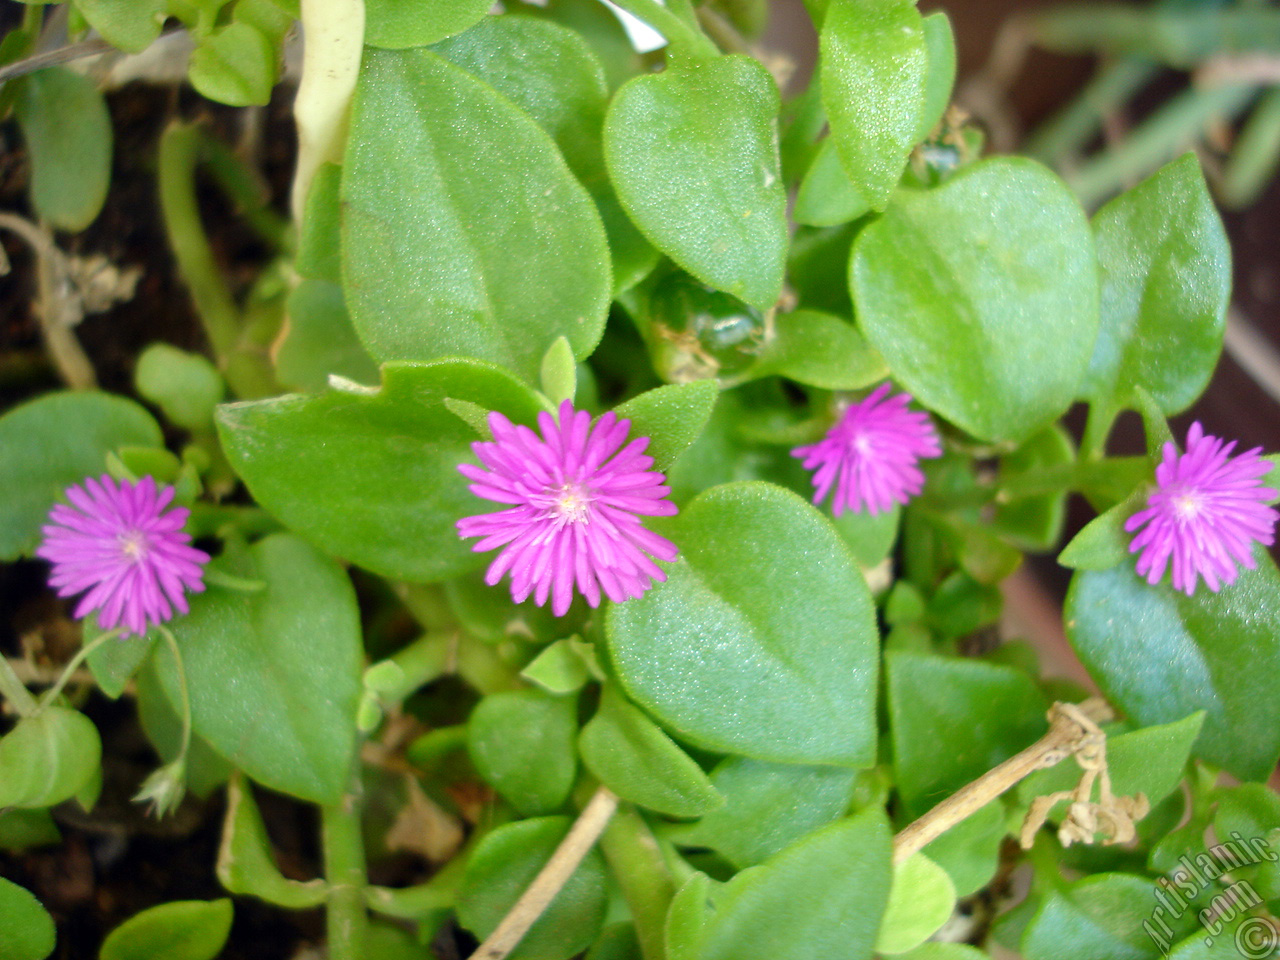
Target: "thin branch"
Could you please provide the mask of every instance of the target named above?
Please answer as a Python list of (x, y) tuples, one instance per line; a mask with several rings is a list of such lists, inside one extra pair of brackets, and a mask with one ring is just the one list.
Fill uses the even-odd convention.
[(116, 49), (103, 38), (93, 38), (39, 54), (28, 57), (0, 68), (0, 83), (5, 81), (50, 67), (64, 64), (86, 57), (105, 53)]
[(468, 960), (502, 960), (512, 951), (560, 891), (605, 829), (617, 808), (618, 796), (602, 785), (597, 790), (551, 858), (498, 926)]

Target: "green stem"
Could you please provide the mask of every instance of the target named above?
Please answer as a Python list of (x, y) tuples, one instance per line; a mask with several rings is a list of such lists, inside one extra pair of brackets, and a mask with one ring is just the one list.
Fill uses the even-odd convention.
[(1079, 458), (1083, 462), (1100, 460), (1105, 454), (1105, 446), (1118, 412), (1111, 404), (1097, 401), (1090, 403), (1085, 428), (1079, 453)]
[(226, 144), (214, 137), (200, 133), (201, 156), (214, 179), (235, 205), (238, 212), (255, 232), (277, 252), (287, 251), (292, 242), (292, 231), (289, 223), (268, 205), (268, 194), (254, 174)]
[(170, 631), (163, 626), (157, 626), (158, 630), (164, 639), (174, 659), (178, 682), (182, 714), (182, 731), (180, 748), (173, 762), (175, 765), (184, 764), (189, 748), (192, 732), (192, 716), (189, 692), (184, 662), (176, 639)]
[(35, 699), (13, 669), (6, 657), (0, 656), (0, 694), (11, 703), (20, 716), (26, 717), (31, 715), (37, 711), (38, 705)]
[(100, 646), (119, 637), (124, 628), (117, 628), (99, 636), (88, 644), (82, 647), (68, 663), (53, 686), (42, 695), (38, 708), (43, 710), (55, 701), (74, 673), (89, 655)]
[(158, 172), (160, 201), (167, 235), (182, 275), (189, 287), (197, 312), (218, 362), (234, 392), (240, 396), (262, 396), (275, 392), (265, 356), (257, 363), (245, 363), (246, 357), (238, 357), (242, 334), (242, 319), (217, 265), (199, 214), (195, 181), (197, 161), (200, 153), (201, 135), (194, 126), (176, 123), (166, 129), (160, 139)]
[(1257, 107), (1244, 126), (1228, 158), (1221, 187), (1222, 201), (1230, 208), (1240, 208), (1253, 202), (1274, 176), (1280, 157), (1280, 90), (1272, 89), (1263, 95)]
[(323, 852), (326, 878), (330, 886), (326, 910), (328, 953), (329, 960), (365, 960), (365, 943), (368, 921), (365, 900), (367, 881), (361, 824), (361, 789), (358, 759), (354, 759), (351, 788), (338, 801), (321, 807)]
[(1150, 61), (1136, 58), (1125, 58), (1102, 68), (1073, 101), (1065, 108), (1038, 128), (1025, 144), (1024, 152), (1051, 165), (1056, 165), (1079, 153), (1097, 133), (1104, 117), (1121, 109), (1136, 92), (1155, 76), (1160, 67)]
[(681, 47), (699, 58), (710, 58), (720, 55), (715, 45), (694, 26), (655, 0), (616, 0), (616, 5), (652, 27), (664, 36), (673, 47)]
[(238, 577), (220, 569), (208, 567), (204, 571), (204, 581), (207, 586), (215, 586), (239, 592), (250, 593), (260, 592), (265, 589), (266, 582), (259, 579), (246, 578)]
[(665, 960), (664, 930), (668, 908), (675, 893), (675, 885), (658, 842), (637, 810), (629, 804), (621, 804), (601, 838), (600, 847), (632, 913), (643, 960)]

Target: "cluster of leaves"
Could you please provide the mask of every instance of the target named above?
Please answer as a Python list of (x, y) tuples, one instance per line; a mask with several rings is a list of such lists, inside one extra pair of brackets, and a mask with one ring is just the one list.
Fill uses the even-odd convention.
[[(173, 628), (183, 665), (154, 634), (96, 646), (86, 662), (107, 697), (132, 692), (158, 754), (176, 760), (187, 703), (195, 736), (179, 775), (197, 796), (227, 785), (228, 809), (218, 877), (229, 892), (296, 909), (317, 905), (398, 920), (369, 927), (367, 956), (414, 956), (448, 922), (487, 936), (548, 858), (595, 783), (626, 801), (611, 826), (513, 955), (529, 960), (868, 957), (956, 960), (987, 955), (975, 945), (929, 942), (961, 900), (989, 887), (1000, 916), (984, 918), (968, 940), (1017, 947), (1031, 960), (1072, 955), (1155, 960), (1162, 948), (1143, 931), (1164, 875), (1216, 833), (1270, 839), (1280, 827), (1280, 801), (1260, 783), (1217, 787), (1217, 772), (1264, 781), (1280, 756), (1280, 707), (1270, 691), (1280, 671), (1280, 577), (1266, 553), (1227, 590), (1187, 597), (1137, 579), (1121, 528), (1152, 482), (1153, 457), (1107, 457), (1106, 434), (1123, 409), (1142, 413), (1154, 457), (1175, 414), (1204, 390), (1220, 352), (1230, 273), (1226, 239), (1194, 158), (1178, 159), (1089, 218), (1068, 187), (1034, 160), (977, 157), (979, 136), (946, 110), (955, 68), (949, 21), (906, 0), (815, 0), (821, 77), (786, 104), (760, 61), (716, 49), (688, 2), (623, 4), (657, 19), (671, 42), (661, 72), (643, 69), (610, 12), (593, 0), (556, 0), (491, 16), (485, 3), (368, 3), (366, 43), (344, 155), (313, 178), (289, 267), (298, 282), (244, 311), (244, 335), (211, 337), (220, 364), (158, 346), (139, 359), (137, 393), (191, 439), (175, 456), (151, 411), (124, 397), (87, 393), (42, 396), (0, 417), (0, 559), (31, 555), (49, 507), (69, 484), (105, 470), (174, 484), (217, 574)], [(456, 538), (456, 519), (483, 510), (458, 472), (492, 409), (523, 425), (570, 396), (582, 408), (627, 416), (670, 481), (681, 514), (655, 525), (682, 553), (643, 598), (555, 617), (481, 581), (482, 557)], [(1092, 676), (1128, 719), (1110, 729), (1110, 771), (1116, 793), (1145, 793), (1154, 808), (1131, 847), (1062, 851), (1046, 831), (1031, 854), (1032, 892), (1010, 911), (1000, 894), (1017, 857), (1003, 844), (1034, 796), (1071, 786), (1071, 770), (1044, 771), (893, 868), (891, 832), (1040, 736), (1050, 701), (1084, 696), (1069, 683), (1042, 680), (1033, 648), (1015, 640), (975, 656), (1001, 617), (1000, 583), (1028, 552), (1058, 548), (1068, 493), (1085, 495), (1100, 514), (1059, 557), (1076, 572), (1065, 615), (1071, 640)], [(843, 396), (892, 376), (943, 424), (946, 455), (928, 464), (926, 493), (903, 510), (835, 519), (807, 502), (810, 483), (788, 450), (822, 435)], [(92, 722), (61, 700), (45, 698), (0, 740), (0, 845), (14, 847), (56, 839), (53, 804), (95, 801), (101, 752)], [(417, 802), (469, 822), (467, 845), (421, 886), (367, 886), (340, 829), (365, 795), (367, 819)], [(193, 25), (210, 70), (248, 69), (257, 3), (138, 6), (81, 1), (75, 9), (116, 44), (143, 45), (166, 11)], [(213, 957), (227, 935), (231, 904), (163, 905), (118, 928), (101, 955)], [(278, 872), (250, 781), (322, 807), (329, 875), (303, 884)], [(52, 948), (53, 924), (26, 892), (0, 881), (0, 954), (39, 960)], [(415, 718), (419, 734), (401, 752), (410, 783), (355, 758), (366, 736), (397, 745), (389, 715)], [(1209, 957), (1194, 906), (1169, 919), (1177, 960)], [(1242, 875), (1275, 907), (1280, 874), (1266, 861), (1199, 889), (1197, 904)], [(759, 20), (747, 4), (705, 9), (723, 44)], [(1057, 421), (1078, 401), (1091, 407), (1080, 451)], [(251, 380), (234, 374), (245, 344), (275, 341)], [(477, 780), (493, 792), (479, 812), (461, 799)], [(254, 501), (221, 499), (241, 480)], [(362, 618), (348, 563), (365, 586)]]

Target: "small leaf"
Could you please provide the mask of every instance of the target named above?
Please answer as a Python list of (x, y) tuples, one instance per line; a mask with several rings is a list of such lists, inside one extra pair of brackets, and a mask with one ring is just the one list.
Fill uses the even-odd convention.
[(619, 405), (614, 411), (617, 417), (631, 420), (630, 438), (646, 436), (651, 439), (645, 453), (654, 458), (655, 469), (666, 471), (701, 433), (711, 415), (719, 394), (713, 381), (697, 381), (692, 383), (667, 385), (650, 390)]
[[(468, 860), (458, 893), (457, 912), (460, 924), (482, 939), (492, 932), (550, 858), (571, 825), (568, 817), (546, 817), (523, 820), (501, 826), (483, 836)], [(607, 906), (605, 861), (598, 850), (592, 849), (510, 955), (511, 960), (566, 960), (591, 946), (603, 925)]]
[(94, 776), (101, 760), (101, 745), (97, 729), (89, 719), (77, 711), (57, 706), (49, 706), (30, 716), (21, 718), (15, 727), (0, 738), (0, 807), (49, 807), (75, 796)]
[(841, 161), (834, 139), (829, 137), (823, 140), (802, 181), (794, 205), (793, 216), (797, 223), (824, 227), (847, 223), (867, 213), (870, 208), (868, 201), (850, 180)]
[(56, 930), (53, 920), (38, 900), (25, 889), (6, 879), (0, 877), (0, 956), (7, 960), (45, 960), (54, 950), (56, 943)]
[(956, 893), (949, 874), (922, 853), (916, 853), (894, 866), (893, 878), (888, 901), (875, 947), (882, 954), (900, 954), (918, 946), (935, 933), (950, 917), (955, 907)]
[(572, 402), (576, 391), (576, 364), (571, 347), (567, 339), (562, 336), (554, 341), (542, 360), (540, 371), (540, 383), (543, 394), (558, 408), (561, 402), (566, 400)]
[(406, 0), (365, 0), (365, 42), (372, 47), (395, 49), (430, 45), (444, 38), (462, 32), (485, 18), (491, 6), (490, 0), (451, 0), (447, 3), (423, 3)]
[(173, 424), (191, 430), (207, 430), (212, 426), (214, 409), (224, 396), (227, 385), (211, 362), (202, 356), (184, 351), (165, 343), (155, 343), (142, 352), (135, 367), (134, 384), (139, 394), (159, 407)]
[(165, 17), (166, 0), (75, 0), (74, 7), (97, 32), (111, 45), (128, 53), (140, 53), (159, 36)]
[(560, 695), (576, 692), (591, 678), (586, 660), (575, 644), (575, 639), (567, 638), (556, 641), (544, 649), (521, 673), (522, 677), (531, 681), (550, 693)]
[(947, 872), (951, 879), (958, 897), (966, 897), (978, 891), (990, 882), (1000, 864), (1000, 849), (1006, 833), (1004, 807), (997, 801), (993, 801), (953, 826), (940, 836), (925, 846), (922, 851), (927, 857)]
[(574, 743), (577, 730), (575, 697), (550, 696), (539, 689), (493, 693), (481, 700), (472, 713), (468, 725), (468, 750), (479, 774), (524, 816), (535, 816), (553, 811), (564, 804), (573, 785), (576, 769)]
[(811, 310), (799, 310), (776, 317), (776, 334), (766, 345), (751, 372), (752, 376), (779, 375), (807, 385), (829, 390), (855, 390), (864, 388), (885, 378), (889, 372), (883, 360), (853, 325), (834, 315)]
[(188, 73), (190, 81), (197, 91), (212, 100), (232, 106), (267, 105), (277, 78), (277, 53), (268, 37), (258, 28), (246, 22), (234, 22), (198, 40), (196, 49), (192, 54)]
[[(116, 637), (93, 650), (88, 656), (86, 662), (101, 690), (112, 699), (118, 699), (123, 693), (128, 683), (148, 658), (159, 637), (158, 631), (149, 630), (145, 635), (139, 636)], [(95, 612), (85, 619), (83, 626), (83, 645), (87, 647), (104, 632), (97, 624), (97, 616)]]
[(722, 805), (724, 801), (698, 765), (638, 709), (629, 703), (610, 686), (606, 686), (596, 715), (584, 726), (578, 743), (584, 764), (594, 777), (621, 797), (646, 808), (677, 817), (700, 816)]
[(232, 903), (228, 898), (214, 901), (179, 901), (162, 904), (135, 915), (112, 931), (103, 943), (99, 960), (156, 960), (160, 957), (170, 960), (213, 960), (221, 952), (229, 934), (233, 917)]
[(781, 292), (787, 244), (785, 189), (780, 176), (776, 131), (779, 96), (770, 73), (757, 61), (741, 55), (729, 55), (702, 62), (673, 64), (665, 72), (635, 77), (616, 93), (605, 120), (604, 144), (609, 173), (624, 208), (652, 243), (695, 277), (762, 310), (773, 306)]
[[(1028, 925), (1022, 938), (1022, 954), (1029, 960), (1057, 960), (1063, 956), (1115, 958), (1119, 960), (1158, 960), (1162, 952), (1146, 930), (1155, 928), (1151, 921), (1153, 909), (1158, 909), (1157, 888), (1150, 879), (1119, 873), (1099, 873), (1049, 892), (1039, 910)], [(1187, 931), (1196, 921), (1196, 911), (1188, 910), (1182, 918), (1166, 916), (1176, 929)]]
[(822, 97), (834, 142), (851, 185), (868, 209), (883, 211), (899, 181), (923, 123), (929, 59), (922, 19), (912, 0), (831, 0), (821, 31)]
[(1061, 553), (1057, 560), (1061, 566), (1077, 570), (1106, 570), (1126, 562), (1131, 562), (1130, 545), (1133, 535), (1124, 530), (1124, 525), (1133, 514), (1139, 510), (1149, 495), (1147, 489), (1139, 489), (1125, 500), (1096, 517), (1082, 528)]
[(102, 207), (110, 181), (113, 138), (111, 123), (104, 99), (90, 79), (58, 66), (24, 76), (15, 109), (30, 156), (32, 172), (32, 199), (37, 211), (57, 229), (81, 231), (96, 218)]
[(923, 18), (922, 24), (927, 54), (928, 70), (925, 85), (924, 104), (916, 139), (921, 140), (927, 137), (942, 119), (950, 102), (955, 81), (957, 68), (955, 40), (950, 22), (945, 12), (937, 11)]

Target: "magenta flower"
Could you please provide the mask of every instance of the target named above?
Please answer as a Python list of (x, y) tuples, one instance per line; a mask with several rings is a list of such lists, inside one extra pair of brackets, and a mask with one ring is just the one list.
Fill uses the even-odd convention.
[(838, 518), (846, 508), (857, 513), (865, 509), (872, 514), (890, 510), (896, 504), (904, 504), (923, 489), (924, 476), (917, 466), (918, 458), (939, 456), (942, 452), (938, 436), (927, 414), (906, 409), (911, 397), (904, 393), (885, 399), (891, 385), (884, 383), (864, 399), (849, 406), (840, 419), (820, 442), (792, 450), (792, 455), (801, 458), (806, 469), (815, 470), (812, 479), (815, 487), (814, 504), (821, 503), (834, 486), (833, 512)]
[(1280, 514), (1264, 502), (1277, 496), (1277, 491), (1260, 485), (1260, 478), (1268, 472), (1271, 464), (1259, 458), (1260, 447), (1231, 458), (1235, 442), (1225, 444), (1219, 438), (1204, 434), (1200, 422), (1194, 422), (1188, 432), (1185, 454), (1179, 454), (1174, 442), (1164, 443), (1162, 461), (1156, 468), (1157, 487), (1148, 497), (1147, 508), (1131, 516), (1125, 525), (1126, 532), (1140, 531), (1131, 542), (1130, 553), (1141, 552), (1135, 569), (1152, 584), (1159, 582), (1171, 561), (1173, 587), (1191, 596), (1201, 576), (1212, 592), (1234, 581), (1238, 574), (1237, 562), (1253, 570), (1252, 542), (1270, 545), (1274, 542), (1274, 526)]
[(494, 442), (476, 442), (471, 446), (485, 467), (463, 464), (458, 469), (473, 482), (469, 489), (479, 497), (513, 506), (507, 510), (464, 518), (456, 523), (460, 537), (483, 537), (472, 549), (478, 552), (504, 547), (487, 570), (486, 581), (491, 587), (510, 571), (512, 598), (520, 603), (532, 594), (540, 607), (551, 597), (553, 614), (565, 615), (572, 601), (574, 584), (592, 607), (599, 605), (601, 591), (615, 602), (642, 595), (654, 581), (665, 581), (665, 575), (651, 557), (671, 562), (677, 555), (675, 544), (643, 527), (638, 515), (667, 516), (677, 513), (662, 473), (651, 470), (653, 459), (643, 453), (650, 439), (642, 436), (625, 443), (631, 422), (606, 412), (592, 428), (590, 415), (565, 402), (560, 405), (558, 421), (546, 412), (538, 414), (541, 437), (526, 426), (515, 426), (497, 411), (488, 414)]
[(170, 485), (158, 491), (154, 479), (146, 476), (136, 484), (103, 476), (66, 489), (69, 504), (54, 505), (49, 516), (51, 523), (43, 527), (44, 541), (35, 553), (54, 564), (49, 583), (64, 597), (87, 591), (73, 612), (78, 619), (98, 609), (98, 625), (107, 631), (123, 624), (123, 636), (145, 634), (150, 625), (158, 625), (188, 610), (185, 591), (203, 591), (203, 566), (210, 559), (207, 554), (190, 546), (191, 536), (181, 531), (190, 511), (182, 507), (166, 508), (175, 496)]

